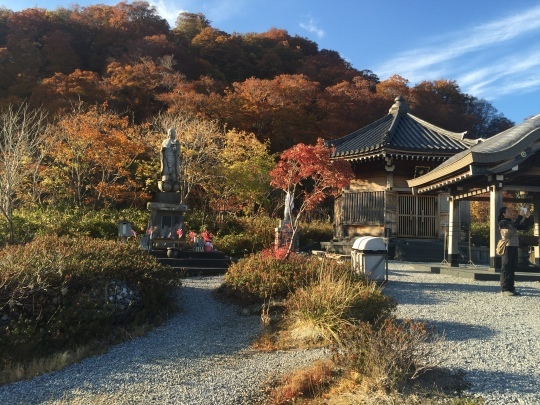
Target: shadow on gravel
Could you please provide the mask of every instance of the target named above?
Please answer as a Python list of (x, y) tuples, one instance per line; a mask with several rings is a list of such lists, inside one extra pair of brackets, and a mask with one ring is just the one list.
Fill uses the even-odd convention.
[[(475, 370), (469, 373), (470, 375), (465, 378), (472, 384), (472, 391), (474, 391), (475, 383), (486, 381), (497, 381), (497, 387), (492, 387), (495, 391), (491, 394), (495, 395), (499, 394), (508, 396), (508, 394), (512, 394), (519, 398), (524, 395), (531, 394), (536, 398), (538, 398), (539, 387), (538, 374), (529, 374), (484, 370)], [(531, 404), (539, 402), (530, 402), (530, 400), (524, 399), (523, 402), (514, 402), (516, 403)]]
[(540, 298), (540, 283), (538, 283), (538, 288), (525, 287), (521, 287), (519, 282), (517, 283), (516, 284), (516, 290), (518, 290), (523, 296)]
[(475, 285), (444, 283), (420, 283), (401, 281), (394, 281), (390, 280), (384, 288), (384, 293), (397, 299), (399, 304), (411, 304), (426, 305), (439, 303), (443, 300), (435, 295), (438, 293), (448, 293), (448, 299), (451, 299), (453, 293), (491, 293), (495, 294), (499, 292), (499, 287), (491, 285)]
[(429, 326), (433, 326), (437, 333), (444, 336), (446, 341), (465, 341), (471, 339), (490, 339), (498, 334), (498, 332), (490, 328), (476, 325), (465, 324), (460, 322), (436, 321), (421, 318), (415, 320), (422, 322), (426, 322)]

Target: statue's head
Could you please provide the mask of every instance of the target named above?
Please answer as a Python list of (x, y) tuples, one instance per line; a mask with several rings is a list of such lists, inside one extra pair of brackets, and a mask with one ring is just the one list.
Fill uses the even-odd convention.
[(175, 139), (176, 135), (175, 129), (174, 128), (170, 128), (168, 131), (168, 134), (171, 139)]

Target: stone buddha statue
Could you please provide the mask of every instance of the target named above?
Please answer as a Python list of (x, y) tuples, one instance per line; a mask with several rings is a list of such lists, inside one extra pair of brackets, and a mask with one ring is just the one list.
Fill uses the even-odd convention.
[(170, 128), (168, 131), (168, 138), (162, 142), (161, 151), (161, 181), (158, 182), (159, 189), (164, 192), (177, 192), (180, 188), (180, 143), (176, 138), (176, 133), (174, 128)]

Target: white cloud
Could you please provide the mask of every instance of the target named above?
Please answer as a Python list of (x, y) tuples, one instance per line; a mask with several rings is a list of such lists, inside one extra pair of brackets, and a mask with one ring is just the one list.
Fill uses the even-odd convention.
[(156, 1), (154, 0), (150, 0), (149, 3), (152, 6), (156, 7), (158, 14), (168, 22), (171, 28), (175, 28), (177, 18), (179, 14), (187, 10), (182, 9), (173, 4), (169, 1), (160, 0)]
[(317, 27), (314, 20), (311, 17), (308, 21), (304, 22), (300, 22), (299, 25), (302, 28), (308, 31), (308, 32), (316, 34), (318, 38), (322, 38), (326, 35), (324, 30)]
[(514, 91), (528, 89), (533, 92), (538, 86), (538, 80), (540, 68), (540, 50), (537, 49), (530, 52), (524, 52), (508, 55), (478, 69), (468, 71), (461, 76), (458, 76), (457, 81), (464, 91), (480, 97), (488, 97), (493, 98), (494, 95), (499, 95), (508, 94)]
[[(538, 89), (540, 85), (537, 72), (540, 66), (540, 50), (527, 48), (533, 44), (537, 44), (540, 30), (540, 5), (520, 13), (465, 29), (451, 34), (442, 39), (432, 40), (430, 45), (404, 52), (374, 70), (383, 79), (393, 74), (400, 74), (414, 84), (422, 80), (432, 80), (442, 78), (455, 78), (464, 91), (476, 96), (492, 98), (497, 95), (508, 94), (515, 91), (533, 91)], [(532, 40), (526, 36), (536, 36)], [(520, 45), (519, 40), (525, 40)]]

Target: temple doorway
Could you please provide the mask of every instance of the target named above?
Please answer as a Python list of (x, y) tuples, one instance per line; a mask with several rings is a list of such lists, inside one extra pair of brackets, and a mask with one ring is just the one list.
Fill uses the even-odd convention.
[(422, 196), (406, 194), (400, 194), (398, 197), (398, 237), (409, 237), (432, 238), (436, 237), (436, 216), (437, 210), (436, 201), (436, 196)]

